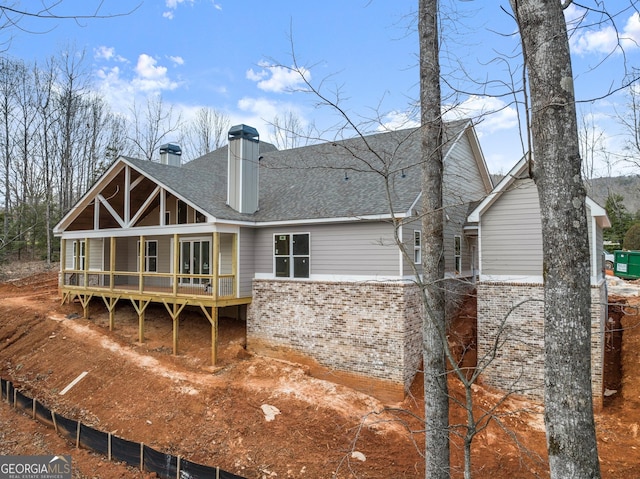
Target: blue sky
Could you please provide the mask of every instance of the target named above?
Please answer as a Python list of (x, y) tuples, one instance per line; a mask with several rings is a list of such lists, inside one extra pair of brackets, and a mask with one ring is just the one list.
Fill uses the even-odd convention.
[[(340, 90), (340, 104), (358, 124), (377, 118), (379, 127), (414, 126), (412, 112), (418, 97), (418, 45), (415, 16), (417, 0), (326, 0), (322, 2), (295, 1), (167, 0), (120, 1), (114, 0), (64, 0), (52, 10), (57, 15), (91, 15), (100, 4), (99, 15), (131, 13), (106, 19), (50, 20), (21, 18), (18, 29), (3, 29), (4, 40), (12, 32), (7, 54), (29, 61), (42, 61), (73, 44), (76, 50), (84, 50), (94, 88), (102, 93), (114, 111), (128, 114), (134, 101), (141, 103), (147, 95), (161, 93), (164, 101), (187, 120), (203, 105), (228, 113), (232, 124), (245, 123), (256, 127), (264, 140), (270, 141), (270, 123), (276, 115), (292, 112), (303, 122), (327, 130), (324, 136), (331, 139), (338, 117), (330, 109), (318, 107), (316, 98), (291, 91), (300, 88), (299, 77), (279, 65), (292, 66), (292, 48), (311, 81), (330, 96)], [(443, 21), (443, 69), (447, 79), (465, 92), (454, 97), (446, 96), (445, 103), (453, 108), (451, 115), (475, 116), (480, 112), (486, 113), (478, 127), (481, 144), (491, 172), (506, 172), (522, 156), (517, 113), (503, 87), (473, 85), (465, 76), (496, 82), (520, 81), (520, 73), (508, 74), (522, 63), (517, 57), (508, 63), (500, 59), (517, 53), (517, 40), (508, 2), (464, 1), (442, 2), (443, 13), (452, 15)], [(573, 61), (578, 101), (597, 98), (618, 87), (624, 74), (623, 58), (629, 66), (640, 66), (640, 20), (630, 9), (614, 18), (625, 57), (616, 45), (615, 31), (610, 23), (598, 24), (596, 15), (589, 15), (590, 27), (576, 30), (572, 37)], [(620, 93), (599, 101), (580, 103), (580, 121), (590, 124), (610, 153), (611, 161), (621, 152), (624, 139), (614, 118), (625, 110), (626, 97)], [(584, 13), (573, 6), (565, 14), (570, 21)], [(53, 4), (50, 0), (22, 2), (29, 10), (42, 2)], [(596, 173), (606, 175), (608, 170), (599, 162)], [(613, 173), (630, 172), (617, 165)], [(620, 9), (628, 0), (615, 2)]]

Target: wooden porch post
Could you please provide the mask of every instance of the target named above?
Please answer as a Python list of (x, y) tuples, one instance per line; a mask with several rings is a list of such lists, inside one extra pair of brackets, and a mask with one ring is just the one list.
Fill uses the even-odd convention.
[(213, 235), (213, 279), (212, 286), (213, 300), (216, 301), (218, 297), (219, 281), (219, 275), (220, 267), (219, 262), (220, 254), (220, 233), (216, 231)]
[(145, 263), (145, 238), (142, 234), (139, 238), (139, 266), (138, 264), (139, 272), (139, 293), (142, 294), (144, 290), (143, 279), (143, 275)]
[(237, 286), (238, 282), (237, 271), (237, 262), (238, 240), (238, 233), (234, 233), (232, 237), (232, 264), (233, 286), (233, 293), (234, 297), (238, 297), (238, 290)]
[(178, 235), (176, 232), (173, 236), (173, 240), (174, 244), (173, 253), (173, 296), (177, 296), (178, 288), (178, 273), (180, 265), (179, 261), (180, 255), (180, 248)]
[(85, 238), (84, 241), (84, 252), (85, 256), (84, 265), (84, 288), (87, 289), (88, 287), (88, 270), (90, 258), (89, 245), (89, 238)]
[(115, 277), (114, 275), (116, 260), (115, 256), (116, 254), (116, 239), (113, 235), (110, 239), (110, 263), (109, 268), (110, 288), (111, 292), (114, 288), (114, 281)]
[(66, 286), (66, 244), (67, 240), (63, 238), (61, 240), (60, 260), (61, 270), (61, 281), (59, 281), (59, 288)]

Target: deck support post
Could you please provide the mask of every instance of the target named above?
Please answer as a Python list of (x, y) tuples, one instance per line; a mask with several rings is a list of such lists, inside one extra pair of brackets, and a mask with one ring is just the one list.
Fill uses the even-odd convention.
[(103, 294), (102, 297), (103, 301), (108, 309), (109, 315), (109, 330), (112, 331), (114, 330), (114, 317), (115, 307), (121, 296), (111, 297), (106, 298)]
[(85, 319), (89, 319), (89, 303), (93, 296), (93, 292), (89, 294), (78, 294), (77, 296), (83, 308), (83, 318)]
[(172, 319), (173, 323), (173, 355), (178, 355), (178, 346), (179, 336), (178, 332), (179, 324), (179, 316), (184, 308), (188, 303), (188, 301), (180, 305), (174, 302), (171, 307), (163, 298), (163, 303), (168, 312)]
[(217, 306), (212, 306), (210, 315), (206, 307), (201, 303), (200, 304), (201, 309), (206, 317), (209, 321), (211, 325), (211, 336), (212, 340), (211, 351), (211, 365), (215, 366), (217, 362), (217, 351), (218, 329), (218, 324), (219, 314)]
[(130, 299), (135, 309), (138, 314), (139, 324), (139, 329), (138, 333), (139, 337), (139, 342), (144, 344), (144, 323), (145, 315), (144, 317), (146, 307), (150, 304), (150, 300), (146, 299), (135, 300), (131, 296)]

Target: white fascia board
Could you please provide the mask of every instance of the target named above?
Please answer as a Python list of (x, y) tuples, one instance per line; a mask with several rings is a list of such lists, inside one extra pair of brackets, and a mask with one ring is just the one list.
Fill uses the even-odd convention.
[(407, 212), (393, 215), (389, 214), (379, 215), (368, 215), (353, 217), (320, 218), (308, 219), (285, 220), (277, 221), (252, 221), (230, 220), (223, 220), (226, 224), (259, 228), (261, 227), (284, 226), (289, 226), (315, 224), (320, 224), (343, 223), (363, 221), (391, 221), (394, 219), (403, 219), (410, 216)]
[(585, 201), (590, 210), (591, 216), (595, 218), (599, 225), (603, 228), (607, 228), (611, 227), (611, 223), (608, 217), (606, 210), (587, 195)]
[(170, 235), (177, 234), (181, 235), (202, 234), (212, 234), (216, 232), (225, 233), (238, 233), (239, 227), (232, 225), (215, 225), (207, 223), (196, 223), (194, 224), (187, 224), (173, 225), (161, 227), (157, 226), (138, 227), (132, 228), (116, 228), (96, 230), (91, 230), (69, 231), (56, 235), (68, 239), (98, 238), (109, 237), (157, 236)]

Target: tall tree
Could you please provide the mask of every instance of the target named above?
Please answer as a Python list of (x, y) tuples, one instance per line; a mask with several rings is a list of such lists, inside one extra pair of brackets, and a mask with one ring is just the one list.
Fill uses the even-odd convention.
[(449, 401), (445, 355), (445, 324), (444, 293), (442, 286), (444, 275), (443, 211), (442, 184), (443, 173), (442, 144), (442, 129), (438, 21), (439, 0), (420, 0), (419, 7), (420, 91), (421, 117), (422, 184), (422, 207), (424, 216), (422, 220), (424, 285), (423, 290), (424, 315), (423, 320), (423, 345), (426, 446), (426, 478), (448, 478), (450, 474), (449, 423)]
[(545, 374), (545, 423), (551, 478), (600, 478), (600, 472), (596, 441), (591, 388), (591, 339), (589, 252), (584, 186), (581, 175), (581, 163), (569, 42), (561, 0), (510, 0), (520, 32), (531, 99), (531, 127), (534, 158), (533, 178), (539, 193), (543, 236)]
[(159, 148), (171, 133), (175, 132), (180, 128), (181, 122), (181, 115), (175, 116), (172, 106), (167, 107), (161, 95), (150, 95), (147, 99), (144, 112), (140, 111), (139, 107), (134, 103), (131, 111), (133, 119), (133, 123), (132, 135), (129, 139), (133, 144), (137, 154), (150, 161), (158, 154)]
[(10, 216), (10, 208), (11, 162), (13, 149), (12, 132), (12, 126), (14, 111), (16, 107), (16, 93), (17, 89), (19, 64), (11, 60), (5, 58), (0, 60), (0, 121), (2, 122), (0, 134), (3, 174), (2, 179), (4, 200), (4, 218), (3, 223), (2, 246), (5, 247), (9, 238)]

